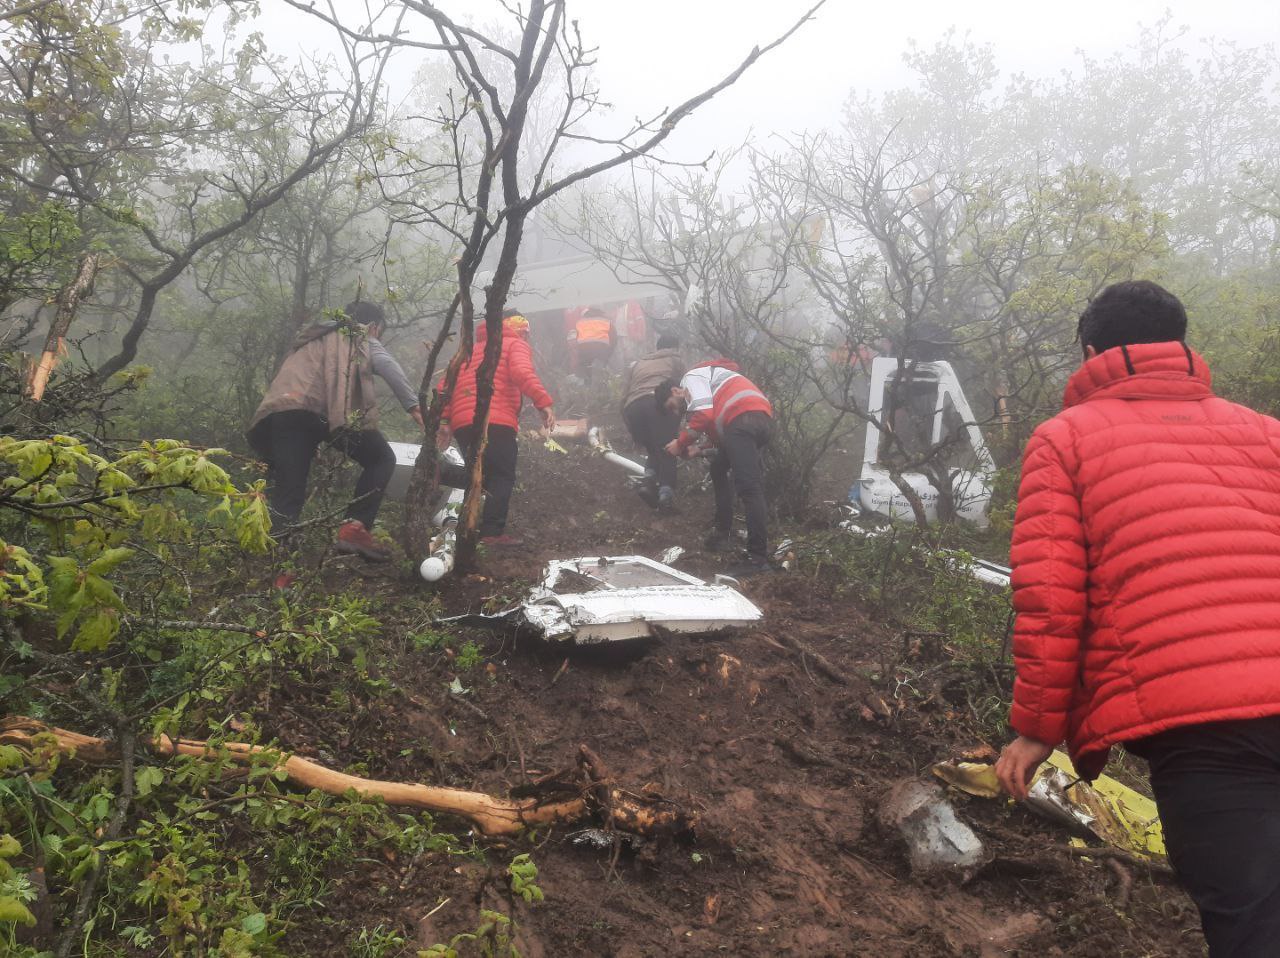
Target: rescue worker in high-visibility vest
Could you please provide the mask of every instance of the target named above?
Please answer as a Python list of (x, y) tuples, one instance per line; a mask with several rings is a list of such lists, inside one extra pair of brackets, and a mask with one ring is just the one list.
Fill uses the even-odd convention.
[(670, 379), (655, 388), (656, 403), (673, 414), (688, 416), (685, 430), (664, 448), (673, 456), (687, 458), (716, 449), (709, 469), (715, 496), (714, 527), (704, 546), (710, 551), (727, 551), (731, 548), (734, 491), (742, 501), (746, 521), (748, 560), (738, 574), (769, 571), (772, 567), (769, 557), (762, 449), (769, 443), (773, 427), (772, 406), (761, 390), (728, 360), (720, 359), (693, 367), (677, 383)]
[(589, 307), (583, 313), (568, 336), (576, 351), (576, 369), (588, 385), (592, 385), (595, 367), (605, 368), (616, 344), (616, 332), (613, 322), (604, 311), (596, 307)]

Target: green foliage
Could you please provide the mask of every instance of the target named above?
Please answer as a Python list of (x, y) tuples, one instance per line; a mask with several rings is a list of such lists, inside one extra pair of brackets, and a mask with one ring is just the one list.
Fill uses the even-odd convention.
[(200, 450), (172, 440), (147, 441), (112, 458), (94, 453), (80, 439), (60, 435), (47, 439), (0, 438), (0, 509), (23, 520), (13, 533), (27, 537), (25, 546), (0, 541), (6, 559), (0, 571), (0, 610), (44, 611), (53, 617), (58, 639), (72, 635), (71, 646), (78, 651), (105, 651), (115, 639), (129, 610), (118, 588), (140, 550), (130, 543), (141, 544), (147, 554), (164, 560), (173, 556), (175, 545), (209, 533), (215, 542), (253, 552), (264, 552), (269, 544), (269, 519), (260, 490), (239, 491), (215, 458), (225, 455), (220, 449)]
[(460, 671), (469, 671), (483, 662), (484, 656), (483, 650), (475, 641), (467, 640), (461, 646), (454, 661), (455, 667)]
[(72, 210), (63, 201), (46, 201), (30, 211), (7, 215), (0, 211), (0, 306), (25, 296), (43, 296), (45, 292), (64, 281), (70, 268), (70, 254), (80, 236), (80, 228)]
[[(108, 867), (113, 878), (104, 908), (154, 916), (150, 922), (121, 930), (122, 937), (140, 946), (163, 941), (174, 955), (272, 956), (282, 954), (279, 944), (292, 915), (319, 908), (334, 886), (334, 878), (373, 845), (410, 856), (461, 851), (453, 837), (436, 831), (431, 816), (399, 814), (376, 802), (311, 793), (298, 796), (282, 790), (278, 754), (267, 750), (254, 756), (240, 784), (229, 789), (220, 784), (233, 759), (212, 739), (213, 760), (191, 755), (177, 759), (167, 771), (146, 767), (135, 770), (136, 824), (117, 840), (103, 841), (98, 836), (115, 803), (120, 782), (99, 776), (56, 794), (51, 784), (0, 778), (0, 796), (7, 811), (21, 811), (35, 821), (40, 810), (50, 810), (41, 834), (50, 875), (60, 881), (79, 881), (93, 868)], [(391, 936), (376, 929), (353, 943), (353, 954), (387, 954)], [(253, 850), (253, 869), (243, 855), (226, 846), (225, 836), (232, 835)], [(10, 888), (0, 875), (0, 896)]]
[(544, 894), (536, 882), (538, 869), (528, 853), (515, 856), (507, 870), (513, 894), (523, 899), (527, 903), (544, 901)]
[(4, 834), (0, 836), (0, 940), (7, 938), (11, 945), (15, 925), (33, 926), (37, 921), (26, 905), (36, 899), (36, 892), (26, 876), (16, 871), (8, 860), (20, 854), (22, 850), (20, 843), (12, 835)]
[(384, 958), (398, 954), (406, 943), (406, 939), (398, 933), (379, 924), (372, 929), (362, 928), (349, 944), (349, 954), (354, 958)]
[(427, 949), (418, 951), (418, 958), (466, 958), (473, 955), (479, 958), (520, 958), (520, 953), (514, 943), (515, 923), (506, 915), (483, 908), (480, 913), (481, 922), (474, 932), (463, 933), (453, 936), (448, 944), (436, 944)]

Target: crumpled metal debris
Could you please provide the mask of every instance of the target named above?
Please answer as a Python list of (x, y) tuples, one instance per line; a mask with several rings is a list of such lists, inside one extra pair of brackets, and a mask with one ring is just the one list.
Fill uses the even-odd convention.
[[(1166, 855), (1161, 826), (1154, 801), (1104, 774), (1092, 783), (1077, 780), (1068, 756), (1056, 750), (1037, 774), (1029, 791), (1027, 806), (1043, 817), (1064, 827), (1077, 836), (1094, 839), (1121, 849), (1147, 855)], [(930, 771), (953, 788), (978, 797), (997, 798), (1001, 793), (993, 765), (976, 762), (953, 761), (935, 764)]]
[(992, 799), (999, 797), (1002, 791), (993, 765), (974, 762), (940, 762), (931, 767), (932, 773), (948, 785), (973, 796)]
[(682, 547), (678, 546), (674, 546), (660, 553), (658, 561), (665, 565), (670, 565), (677, 561), (684, 555), (686, 550)]
[(909, 860), (913, 871), (924, 871), (974, 867), (987, 859), (986, 848), (973, 830), (958, 818), (939, 785), (911, 778), (901, 780), (893, 785), (880, 808), (881, 821), (897, 829), (907, 843)]
[(734, 588), (719, 582), (711, 584), (644, 556), (591, 557), (550, 561), (541, 582), (518, 607), (496, 615), (468, 615), (439, 620), (458, 624), (517, 626), (529, 627), (549, 640), (583, 645), (646, 638), (661, 632), (699, 634), (750, 624), (762, 618), (762, 611)]
[(598, 828), (586, 828), (570, 834), (569, 839), (572, 844), (602, 850), (612, 849), (616, 840), (620, 841), (625, 845), (630, 846), (634, 837), (626, 833), (615, 831), (608, 831)]

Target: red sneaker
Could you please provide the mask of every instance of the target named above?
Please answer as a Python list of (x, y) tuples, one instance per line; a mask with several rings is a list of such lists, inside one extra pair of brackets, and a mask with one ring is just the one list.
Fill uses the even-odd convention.
[(341, 553), (358, 555), (369, 561), (378, 562), (389, 561), (392, 557), (391, 550), (377, 542), (359, 520), (346, 520), (339, 529), (336, 545), (337, 551)]
[(485, 546), (504, 547), (512, 547), (524, 545), (524, 539), (507, 534), (502, 535), (482, 537), (479, 541)]

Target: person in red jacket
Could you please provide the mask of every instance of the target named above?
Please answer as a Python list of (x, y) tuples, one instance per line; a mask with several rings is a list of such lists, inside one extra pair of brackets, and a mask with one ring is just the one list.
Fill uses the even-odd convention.
[[(715, 497), (714, 528), (705, 545), (712, 551), (729, 550), (733, 517), (733, 492), (728, 481), (731, 473), (734, 487), (743, 504), (747, 530), (748, 564), (740, 570), (744, 573), (771, 570), (768, 550), (767, 521), (762, 452), (772, 433), (772, 406), (761, 390), (729, 360), (720, 359), (692, 367), (678, 383), (670, 379), (654, 388), (657, 403), (675, 415), (689, 415), (685, 430), (664, 448), (673, 456), (688, 459), (705, 448), (717, 450), (710, 467)], [(695, 434), (705, 437), (700, 443)]]
[[(501, 355), (494, 376), (483, 465), (483, 485), (486, 495), (479, 530), (482, 543), (493, 546), (519, 545), (522, 540), (504, 533), (516, 478), (518, 422), (524, 396), (531, 400), (540, 415), (545, 428), (551, 429), (555, 423), (552, 398), (538, 377), (527, 338), (529, 323), (518, 313), (510, 311), (503, 321)], [(475, 421), (477, 370), (483, 359), (486, 339), (485, 326), (478, 326), (473, 354), (459, 374), (454, 391), (445, 409), (438, 443), (447, 447), (450, 438), (456, 438), (469, 468), (478, 448), (479, 432)], [(443, 389), (443, 379), (437, 388)]]
[(1078, 327), (1085, 360), (1067, 383), (1063, 411), (1036, 429), (1025, 450), (1012, 547), (1016, 677), (1010, 725), (1019, 735), (1002, 753), (996, 769), (1005, 790), (1023, 800), (1037, 768), (1063, 740), (1081, 777), (1096, 778), (1116, 743), (1147, 759), (1171, 864), (1196, 903), (1212, 957), (1274, 955), (1280, 947), (1280, 421), (1214, 396), (1206, 363), (1184, 343), (1187, 319), (1179, 299), (1152, 282), (1131, 280), (1108, 287), (1083, 311)]

